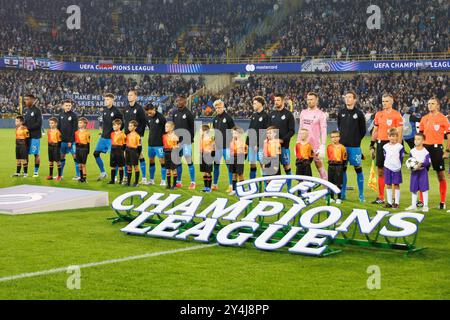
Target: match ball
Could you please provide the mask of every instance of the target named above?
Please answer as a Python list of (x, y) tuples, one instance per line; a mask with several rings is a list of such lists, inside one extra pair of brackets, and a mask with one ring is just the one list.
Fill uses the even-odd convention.
[(413, 171), (419, 169), (420, 165), (420, 163), (416, 158), (412, 157), (408, 159), (407, 159), (406, 163), (406, 167), (409, 169)]

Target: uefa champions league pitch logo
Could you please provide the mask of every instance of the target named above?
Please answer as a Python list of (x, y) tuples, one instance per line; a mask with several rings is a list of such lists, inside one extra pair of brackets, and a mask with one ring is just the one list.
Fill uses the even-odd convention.
[[(191, 240), (204, 243), (216, 242), (220, 245), (240, 247), (251, 241), (257, 249), (270, 251), (287, 249), (289, 253), (319, 256), (324, 256), (342, 251), (329, 246), (333, 244), (369, 246), (380, 248), (405, 250), (408, 254), (423, 249), (415, 247), (419, 226), (425, 216), (421, 214), (406, 212), (391, 214), (386, 211), (378, 211), (372, 215), (365, 209), (353, 209), (345, 218), (341, 209), (335, 206), (325, 205), (311, 206), (320, 200), (326, 199), (331, 193), (340, 194), (339, 188), (328, 181), (313, 177), (301, 176), (271, 176), (238, 182), (236, 193), (238, 201), (230, 204), (228, 198), (216, 198), (213, 202), (205, 203), (203, 196), (194, 196), (182, 202), (178, 202), (182, 195), (155, 193), (151, 195), (145, 191), (134, 191), (121, 195), (113, 201), (112, 207), (120, 217), (116, 221), (128, 221), (130, 223), (120, 230), (127, 234), (181, 240)], [(287, 189), (288, 180), (293, 185)]]

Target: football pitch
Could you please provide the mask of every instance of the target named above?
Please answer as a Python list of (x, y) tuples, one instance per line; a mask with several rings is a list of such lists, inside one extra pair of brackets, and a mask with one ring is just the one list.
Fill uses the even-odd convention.
[[(434, 172), (430, 172), (430, 212), (425, 214), (418, 237), (418, 246), (428, 249), (406, 256), (402, 251), (345, 246), (341, 253), (322, 258), (295, 255), (284, 252), (266, 252), (255, 249), (252, 244), (239, 248), (203, 245), (193, 242), (130, 236), (119, 231), (126, 223), (112, 224), (108, 218), (116, 217), (114, 211), (108, 207), (12, 216), (0, 215), (0, 299), (230, 299), (237, 300), (260, 299), (450, 299), (450, 212), (435, 210), (439, 202), (437, 180)], [(68, 157), (64, 179), (61, 183), (44, 180), (48, 173), (46, 138), (41, 139), (42, 164), (39, 178), (10, 178), (15, 169), (14, 129), (1, 129), (0, 188), (23, 184), (28, 184), (108, 191), (110, 202), (120, 195), (135, 189), (95, 181), (99, 172), (92, 155), (88, 159), (88, 184), (80, 184), (70, 179), (75, 175), (73, 161)], [(201, 175), (197, 169), (197, 191), (186, 190), (189, 182), (186, 166), (183, 171), (183, 189), (174, 191), (185, 199), (197, 194), (212, 202), (218, 197), (228, 197), (226, 168), (222, 165), (219, 192), (203, 195)], [(366, 186), (371, 160), (364, 160), (366, 204), (359, 204), (357, 190), (347, 192), (348, 199), (340, 206), (346, 215), (354, 208), (364, 208), (373, 214), (380, 206), (369, 204), (377, 195)], [(367, 288), (368, 266), (379, 266), (381, 273), (381, 289), (371, 290)], [(409, 174), (404, 168), (400, 211), (410, 205)], [(80, 266), (80, 289), (71, 289), (66, 284), (72, 273), (67, 272), (68, 266)], [(159, 184), (159, 165), (157, 166), (156, 186), (139, 186), (139, 190), (167, 193)], [(356, 174), (350, 166), (348, 185), (356, 187)], [(365, 138), (363, 150), (367, 157), (369, 140)], [(92, 131), (93, 147), (98, 139), (97, 131)], [(109, 164), (109, 156), (103, 156), (105, 164)], [(30, 174), (34, 160), (31, 158)], [(318, 175), (313, 165), (313, 175)], [(296, 142), (293, 138), (291, 150)], [(294, 158), (291, 151), (293, 168)]]

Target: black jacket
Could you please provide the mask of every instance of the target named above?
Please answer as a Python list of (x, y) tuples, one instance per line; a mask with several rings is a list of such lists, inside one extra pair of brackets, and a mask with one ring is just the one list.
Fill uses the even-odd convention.
[(36, 105), (36, 104), (29, 108), (25, 106), (24, 118), (25, 122), (24, 124), (28, 129), (30, 134), (30, 138), (33, 139), (40, 139), (42, 136), (42, 114), (39, 108)]
[(215, 139), (216, 149), (218, 149), (223, 148), (221, 149), (229, 148), (231, 140), (232, 140), (232, 134), (231, 130), (235, 125), (233, 118), (225, 112), (224, 112), (220, 115), (216, 115), (213, 120), (213, 128), (218, 131), (222, 134), (222, 138), (223, 139), (219, 140), (217, 135)]
[[(174, 114), (173, 117), (173, 121), (175, 125), (175, 129), (183, 129), (187, 130), (190, 134), (191, 138), (191, 142), (185, 142), (188, 144), (192, 144), (194, 141), (195, 130), (194, 117), (191, 112), (191, 111), (187, 109), (187, 107), (182, 108), (184, 109), (177, 109)], [(183, 142), (183, 137), (180, 137), (180, 143)]]
[(63, 111), (59, 116), (58, 127), (58, 129), (61, 133), (61, 138), (62, 142), (71, 143), (75, 142), (75, 133), (78, 129), (78, 115), (74, 112), (72, 110), (68, 112)]
[[(112, 106), (109, 110), (106, 106), (102, 114), (103, 124), (102, 133), (101, 137), (104, 138), (109, 139), (111, 138), (111, 134), (113, 130), (112, 122), (116, 119), (121, 119), (123, 122), (123, 116), (119, 109), (114, 106)], [(121, 129), (123, 129), (124, 124), (122, 122), (122, 125)]]
[(278, 127), (279, 133), (279, 139), (283, 140), (282, 148), (289, 148), (290, 140), (295, 133), (295, 120), (293, 115), (290, 111), (285, 108), (284, 107), (281, 111), (275, 110), (270, 113), (269, 118), (270, 116), (270, 121), (269, 125)]
[(250, 140), (250, 136), (248, 134), (247, 138), (246, 143), (248, 146), (251, 143), (251, 147), (257, 146), (261, 148), (264, 146), (262, 144), (264, 140), (266, 135), (266, 131), (267, 127), (269, 127), (270, 120), (269, 116), (264, 110), (259, 113), (256, 112), (252, 114), (250, 123), (249, 128), (249, 132), (252, 128), (255, 132), (256, 136), (256, 141), (252, 141), (254, 140), (254, 137), (251, 142)]
[(149, 129), (148, 146), (151, 147), (158, 147), (163, 146), (163, 142), (162, 137), (165, 133), (165, 127), (166, 121), (165, 116), (158, 112), (157, 111), (154, 117), (147, 116), (147, 125)]
[(128, 125), (130, 121), (134, 120), (138, 122), (138, 126), (136, 130), (137, 133), (142, 137), (144, 136), (147, 123), (147, 118), (145, 113), (144, 110), (140, 104), (136, 103), (133, 107), (129, 106), (128, 105), (125, 109), (124, 116), (124, 126), (125, 134), (129, 134)]
[(341, 108), (338, 113), (337, 118), (337, 125), (341, 135), (340, 143), (347, 147), (361, 147), (361, 142), (364, 137), (366, 133), (366, 122), (365, 117), (362, 111), (356, 106), (351, 110), (346, 107)]

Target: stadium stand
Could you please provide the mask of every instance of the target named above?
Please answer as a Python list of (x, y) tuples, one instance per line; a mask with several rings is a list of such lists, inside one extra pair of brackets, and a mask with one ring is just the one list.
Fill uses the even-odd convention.
[[(426, 102), (429, 97), (436, 96), (441, 100), (441, 110), (445, 113), (450, 111), (448, 95), (449, 79), (448, 75), (407, 73), (397, 74), (370, 74), (303, 76), (294, 75), (288, 76), (251, 76), (245, 81), (236, 83), (229, 91), (219, 94), (194, 95), (203, 85), (203, 79), (185, 78), (178, 76), (153, 76), (143, 75), (130, 77), (117, 75), (81, 74), (17, 71), (5, 71), (0, 73), (0, 114), (16, 113), (18, 109), (19, 96), (29, 91), (35, 93), (38, 97), (44, 113), (53, 114), (60, 101), (73, 94), (100, 95), (105, 92), (112, 92), (119, 96), (126, 96), (128, 88), (137, 88), (140, 95), (157, 97), (166, 96), (171, 97), (164, 105), (163, 111), (168, 114), (173, 107), (174, 94), (184, 94), (192, 97), (192, 109), (196, 117), (209, 117), (214, 114), (213, 101), (218, 98), (223, 98), (228, 112), (236, 118), (248, 118), (252, 111), (252, 98), (257, 95), (263, 95), (269, 103), (269, 108), (273, 107), (273, 93), (282, 92), (286, 94), (291, 110), (297, 115), (305, 106), (306, 92), (317, 91), (321, 97), (321, 106), (329, 115), (330, 119), (334, 118), (337, 110), (343, 103), (342, 96), (348, 90), (354, 90), (358, 93), (360, 104), (365, 112), (374, 112), (380, 106), (382, 93), (386, 91), (394, 93), (397, 109), (414, 106), (419, 113), (426, 113)], [(100, 107), (86, 105), (77, 107), (79, 113), (96, 115)]]
[[(197, 91), (203, 84), (203, 78), (196, 79), (192, 78), (186, 79), (180, 76), (151, 76), (143, 75), (136, 77), (117, 75), (81, 74), (19, 71), (8, 70), (0, 72), (0, 113), (5, 114), (17, 113), (18, 109), (19, 97), (24, 94), (30, 92), (35, 94), (39, 100), (43, 113), (50, 114), (55, 113), (55, 107), (59, 108), (58, 104), (64, 99), (74, 94), (91, 95), (101, 95), (107, 92), (111, 92), (118, 96), (126, 96), (129, 89), (137, 89), (139, 94), (143, 96), (152, 96), (156, 97), (169, 96), (171, 97), (177, 94), (189, 95)], [(84, 114), (89, 114), (94, 115), (99, 113), (99, 108), (94, 106), (85, 105), (83, 106), (78, 106), (78, 111)]]
[(407, 6), (403, 0), (376, 2), (386, 16), (382, 16), (381, 29), (367, 30), (366, 21), (369, 16), (366, 12), (367, 8), (371, 3), (366, 1), (348, 0), (331, 1), (325, 0), (305, 1), (299, 12), (296, 12), (289, 16), (280, 29), (273, 33), (271, 38), (256, 38), (252, 46), (248, 47), (248, 53), (255, 52), (270, 43), (279, 43), (278, 47), (273, 51), (273, 56), (307, 56), (342, 58), (352, 55), (387, 55), (401, 53), (447, 52), (449, 47), (448, 36), (448, 1), (409, 1)]
[[(144, 62), (191, 62), (200, 60), (204, 62), (225, 61), (228, 50), (247, 34), (251, 34), (255, 25), (273, 14), (275, 6), (298, 0), (230, 0), (216, 1), (214, 6), (208, 6), (209, 0), (114, 1), (106, 0), (93, 1), (87, 0), (77, 1), (82, 13), (82, 30), (68, 30), (66, 26), (66, 6), (73, 4), (69, 1), (41, 0), (32, 1), (20, 0), (14, 1), (0, 0), (0, 40), (2, 44), (3, 54), (56, 57), (64, 56), (66, 60), (83, 60), (87, 57), (138, 60)], [(389, 18), (383, 17), (382, 29), (369, 31), (366, 27), (368, 1), (346, 0), (320, 0), (316, 1), (304, 0), (300, 6), (286, 17), (279, 28), (275, 27), (267, 34), (249, 37), (242, 55), (252, 57), (261, 55), (274, 59), (278, 57), (294, 56), (300, 59), (313, 56), (343, 58), (355, 55), (377, 56), (404, 53), (427, 53), (448, 52), (448, 2), (440, 0), (426, 1), (412, 0), (407, 7), (401, 0), (390, 1), (383, 0), (376, 3)]]
[(209, 0), (119, 1), (114, 2), (105, 0), (96, 1), (84, 0), (77, 1), (82, 13), (82, 30), (68, 30), (63, 17), (68, 17), (64, 9), (73, 3), (68, 1), (12, 1), (0, 0), (0, 16), (5, 18), (0, 21), (0, 40), (10, 54), (46, 55), (51, 56), (57, 55), (76, 56), (123, 57), (145, 57), (149, 63), (157, 57), (169, 62), (179, 55), (191, 59), (200, 57), (205, 58), (214, 56), (223, 57), (230, 44), (247, 31), (252, 22), (260, 20), (273, 7), (273, 0), (251, 0), (245, 1), (235, 0), (217, 1), (214, 6), (208, 6)]

